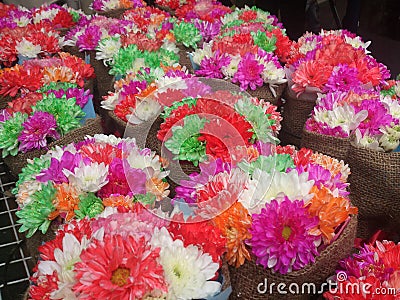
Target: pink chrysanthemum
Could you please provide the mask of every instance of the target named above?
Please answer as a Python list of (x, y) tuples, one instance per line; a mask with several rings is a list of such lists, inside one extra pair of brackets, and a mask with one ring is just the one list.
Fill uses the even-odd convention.
[(164, 272), (162, 267), (158, 262), (160, 248), (153, 249), (143, 238), (136, 240), (132, 235), (125, 238), (119, 235), (113, 236), (105, 236), (103, 241), (96, 240), (85, 250), (81, 253), (81, 261), (75, 265), (76, 276), (77, 282), (74, 287), (74, 290), (79, 293), (82, 299), (142, 299), (147, 294), (156, 290), (166, 292), (167, 288), (164, 278)]
[(331, 92), (335, 91), (346, 92), (350, 90), (353, 90), (359, 87), (361, 83), (357, 77), (358, 75), (358, 69), (345, 65), (340, 64), (337, 66), (335, 66), (330, 77), (329, 78), (325, 86), (325, 91), (331, 91)]
[(236, 83), (236, 82), (240, 83), (240, 87), (242, 90), (246, 90), (250, 87), (254, 91), (257, 87), (261, 87), (264, 83), (262, 77), (261, 79), (261, 74), (264, 70), (264, 66), (255, 59), (255, 55), (251, 53), (247, 53), (241, 60), (238, 66), (238, 69), (233, 78), (232, 82)]
[(38, 149), (46, 147), (48, 138), (59, 139), (60, 137), (59, 133), (56, 131), (57, 125), (55, 118), (50, 113), (46, 112), (37, 111), (26, 120), (22, 125), (24, 128), (18, 139), (21, 142), (19, 148), (20, 151), (24, 152), (24, 153), (33, 149)]
[(307, 87), (317, 88), (321, 90), (326, 83), (331, 74), (332, 68), (331, 66), (320, 63), (316, 61), (305, 61), (300, 64), (297, 70), (293, 73), (292, 78), (294, 84), (292, 87), (293, 91), (299, 94), (303, 93)]
[(383, 103), (374, 99), (363, 100), (360, 106), (356, 107), (355, 111), (357, 113), (362, 110), (368, 111), (368, 115), (366, 119), (361, 122), (358, 128), (363, 135), (368, 129), (369, 135), (376, 135), (381, 133), (380, 128), (390, 125), (393, 120), (393, 118), (388, 112)]
[(287, 197), (281, 202), (273, 200), (263, 208), (260, 214), (254, 214), (252, 226), (250, 230), (252, 237), (248, 242), (252, 249), (253, 254), (257, 257), (256, 263), (260, 264), (266, 268), (273, 268), (274, 271), (283, 274), (300, 269), (310, 263), (314, 263), (316, 255), (318, 255), (317, 246), (320, 237), (309, 234), (310, 230), (318, 225), (318, 218), (310, 216), (308, 212), (304, 207), (304, 201), (291, 201)]

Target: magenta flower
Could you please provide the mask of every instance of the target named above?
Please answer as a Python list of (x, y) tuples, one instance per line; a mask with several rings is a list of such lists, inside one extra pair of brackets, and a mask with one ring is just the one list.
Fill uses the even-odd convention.
[(34, 149), (38, 149), (46, 147), (48, 143), (48, 139), (60, 139), (60, 134), (56, 131), (57, 125), (54, 116), (47, 112), (37, 111), (26, 120), (22, 125), (24, 129), (23, 130), (18, 138), (20, 142), (19, 150), (25, 153), (29, 151)]
[(254, 91), (257, 87), (261, 87), (264, 83), (262, 77), (261, 79), (261, 74), (264, 69), (263, 65), (259, 64), (257, 60), (255, 59), (255, 55), (251, 53), (247, 53), (241, 60), (238, 66), (238, 69), (233, 78), (232, 82), (236, 83), (240, 83), (240, 87), (243, 91), (248, 89), (249, 87)]
[(253, 222), (250, 231), (253, 237), (246, 242), (252, 247), (252, 251), (256, 258), (256, 263), (260, 264), (265, 268), (271, 268), (276, 272), (283, 274), (300, 269), (309, 264), (314, 262), (315, 258), (318, 254), (317, 245), (320, 237), (309, 234), (310, 230), (318, 225), (318, 217), (311, 217), (308, 212), (304, 207), (304, 201), (290, 201), (286, 196), (282, 202), (273, 200), (263, 208), (260, 214), (253, 214)]
[(147, 83), (144, 79), (143, 81), (130, 81), (129, 84), (125, 85), (123, 85), (121, 93), (121, 96), (124, 98), (128, 96), (129, 95), (133, 95), (138, 94), (147, 87)]
[(393, 117), (389, 114), (383, 103), (374, 99), (362, 100), (361, 105), (355, 108), (356, 113), (362, 110), (368, 110), (368, 116), (365, 120), (361, 122), (358, 128), (363, 135), (368, 129), (369, 135), (375, 135), (380, 134), (380, 128), (390, 125), (392, 121), (394, 121)]
[(358, 72), (357, 68), (353, 68), (347, 65), (340, 64), (337, 66), (335, 66), (324, 88), (326, 92), (331, 91), (337, 91), (346, 92), (357, 88), (362, 84), (358, 78)]
[(90, 92), (90, 89), (86, 90), (82, 88), (81, 89), (77, 88), (68, 88), (66, 92), (67, 99), (74, 98), (76, 99), (76, 104), (82, 108), (88, 103), (88, 101), (92, 100), (93, 96)]
[(229, 56), (225, 54), (220, 53), (220, 51), (216, 51), (213, 57), (208, 58), (204, 58), (201, 62), (200, 69), (196, 71), (196, 75), (203, 76), (209, 78), (223, 78), (224, 76), (221, 70), (222, 67), (227, 66), (228, 66), (231, 60)]
[(221, 24), (220, 22), (216, 22), (212, 23), (207, 21), (196, 20), (194, 24), (196, 27), (200, 32), (204, 42), (208, 42), (212, 40), (214, 37), (218, 35), (221, 29)]
[(92, 25), (87, 27), (85, 31), (78, 37), (76, 44), (79, 48), (80, 51), (87, 50), (94, 50), (98, 44), (101, 38), (101, 31), (99, 26)]

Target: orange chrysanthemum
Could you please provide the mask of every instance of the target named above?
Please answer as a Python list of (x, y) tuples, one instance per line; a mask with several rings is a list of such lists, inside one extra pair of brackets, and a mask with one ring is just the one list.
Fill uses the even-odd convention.
[(350, 169), (349, 169), (348, 165), (345, 165), (344, 162), (323, 154), (319, 153), (313, 153), (310, 159), (310, 161), (315, 163), (323, 167), (331, 172), (332, 177), (335, 177), (338, 173), (342, 174), (340, 180), (343, 182), (347, 182), (347, 179), (350, 173)]
[(314, 193), (314, 197), (307, 203), (309, 213), (313, 216), (318, 216), (319, 220), (318, 227), (313, 230), (313, 234), (322, 234), (323, 240), (327, 244), (335, 237), (335, 229), (346, 220), (352, 214), (357, 214), (358, 210), (357, 208), (351, 206), (349, 199), (342, 197), (336, 197), (332, 195), (329, 189), (322, 187), (320, 190), (314, 185), (310, 193)]
[(133, 203), (133, 198), (129, 196), (120, 195), (116, 195), (114, 196), (112, 195), (108, 197), (103, 199), (103, 205), (107, 207), (107, 206), (112, 207), (124, 207), (129, 209), (133, 209), (135, 205), (134, 201)]
[(70, 221), (75, 215), (74, 211), (79, 209), (78, 205), (80, 200), (79, 201), (78, 193), (75, 188), (65, 183), (59, 185), (55, 185), (57, 191), (56, 196), (53, 203), (56, 209), (56, 210), (49, 214), (49, 219), (51, 220), (55, 219), (59, 215), (66, 214), (65, 219), (66, 221)]
[(44, 69), (43, 76), (43, 82), (44, 84), (48, 84), (52, 82), (65, 82), (76, 83), (76, 78), (70, 68), (64, 66), (60, 66), (58, 67), (48, 67)]
[(169, 184), (161, 179), (154, 177), (146, 181), (146, 190), (151, 193), (155, 195), (157, 198), (157, 200), (161, 200), (166, 197), (168, 196), (170, 191), (168, 190), (169, 186)]
[(213, 219), (214, 224), (220, 229), (227, 240), (227, 251), (226, 258), (229, 264), (238, 267), (244, 264), (245, 259), (251, 260), (250, 254), (244, 243), (247, 239), (251, 238), (251, 234), (249, 232), (251, 225), (251, 217), (248, 212), (241, 203), (235, 202), (231, 207)]

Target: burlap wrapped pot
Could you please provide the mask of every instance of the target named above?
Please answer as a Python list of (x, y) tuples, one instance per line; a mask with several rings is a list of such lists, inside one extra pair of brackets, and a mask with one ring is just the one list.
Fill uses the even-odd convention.
[(98, 115), (96, 118), (86, 120), (85, 124), (84, 124), (79, 128), (73, 130), (67, 133), (59, 139), (49, 144), (47, 148), (30, 151), (26, 153), (19, 153), (15, 156), (10, 155), (4, 158), (4, 162), (7, 166), (12, 174), (17, 178), (18, 175), (27, 164), (27, 159), (32, 159), (36, 157), (39, 157), (44, 154), (50, 149), (56, 146), (64, 146), (68, 144), (77, 142), (83, 140), (86, 135), (91, 135), (103, 133), (103, 129), (101, 123), (101, 119)]
[[(268, 269), (264, 269), (261, 265), (256, 265), (254, 256), (252, 261), (246, 261), (245, 264), (238, 268), (230, 267), (230, 277), (233, 291), (230, 299), (286, 299), (290, 300), (299, 299), (310, 299), (310, 295), (300, 294), (295, 295), (290, 293), (283, 295), (277, 293), (277, 285), (281, 283), (286, 284), (285, 290), (288, 291), (290, 284), (298, 284), (301, 293), (302, 285), (313, 283), (318, 290), (320, 285), (326, 281), (328, 277), (334, 274), (340, 260), (348, 256), (352, 252), (357, 225), (357, 216), (351, 216), (351, 219), (338, 238), (322, 251), (313, 264), (307, 266), (303, 269), (291, 272), (285, 275), (278, 273), (273, 273)], [(266, 293), (259, 293), (257, 289), (260, 283), (265, 283), (267, 280), (268, 287)], [(271, 283), (276, 283), (272, 294), (269, 293), (269, 288)]]
[(281, 123), (282, 127), (281, 131), (288, 134), (288, 137), (293, 136), (293, 144), (298, 147), (301, 145), (297, 142), (301, 140), (303, 128), (314, 107), (316, 103), (316, 96), (304, 95), (297, 97), (288, 85), (283, 94), (283, 98), (285, 101), (282, 108), (282, 115), (283, 119)]
[(78, 47), (76, 46), (64, 46), (63, 49), (64, 53), (65, 52), (71, 53), (70, 54), (80, 58), (84, 60), (85, 62), (85, 58), (86, 56), (85, 51), (81, 52), (80, 52)]
[(123, 15), (127, 10), (128, 9), (122, 8), (118, 9), (117, 9), (106, 11), (94, 11), (99, 15), (100, 15), (104, 16), (108, 18), (121, 19)]
[(346, 161), (350, 167), (351, 173), (349, 177), (350, 189), (350, 197), (353, 204), (358, 207), (360, 217), (367, 220), (375, 220), (374, 224), (371, 221), (369, 225), (376, 224), (377, 228), (368, 228), (370, 230), (384, 229), (398, 231), (400, 226), (400, 152), (390, 152), (392, 153), (379, 152), (364, 148), (358, 147), (351, 141)]
[(193, 73), (194, 72), (192, 63), (189, 57), (189, 53), (194, 52), (194, 49), (190, 47), (191, 48), (186, 47), (182, 44), (177, 44), (177, 46), (179, 49), (179, 63), (181, 66), (185, 66), (189, 72)]
[(161, 5), (155, 4), (155, 8), (156, 7), (162, 10), (167, 12), (172, 16), (176, 15), (175, 14), (175, 10), (171, 9), (170, 7)]
[(8, 96), (0, 95), (0, 109), (4, 109), (8, 107), (8, 103), (12, 101), (13, 99), (12, 97), (7, 95)]
[(321, 134), (309, 131), (304, 128), (303, 131), (301, 141), (301, 147), (312, 149), (312, 150), (338, 159), (338, 160), (342, 160), (346, 161), (347, 157), (347, 153), (350, 146), (350, 138), (343, 138), (326, 135)]

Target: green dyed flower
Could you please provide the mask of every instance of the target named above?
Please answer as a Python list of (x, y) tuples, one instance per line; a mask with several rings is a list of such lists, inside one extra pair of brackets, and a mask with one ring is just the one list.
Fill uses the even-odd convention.
[(289, 168), (296, 168), (293, 160), (289, 154), (276, 154), (274, 155), (266, 156), (260, 155), (257, 160), (250, 163), (246, 161), (242, 161), (238, 163), (238, 167), (248, 174), (252, 175), (255, 169), (259, 169), (268, 173), (274, 173), (275, 171), (280, 172), (285, 172)]
[(181, 21), (183, 22), (175, 23), (172, 31), (175, 37), (177, 43), (181, 43), (186, 47), (192, 47), (193, 49), (197, 49), (197, 43), (201, 41), (202, 37), (199, 30), (196, 28), (194, 24)]
[(76, 217), (80, 219), (84, 219), (87, 215), (89, 218), (93, 218), (100, 214), (104, 209), (104, 207), (101, 199), (97, 197), (96, 197), (94, 193), (88, 193), (85, 195), (80, 195), (79, 197), (80, 201), (78, 205), (79, 209), (75, 211)]
[(270, 116), (269, 114), (265, 114), (265, 112), (262, 106), (258, 106), (254, 104), (248, 99), (240, 99), (235, 105), (235, 110), (247, 120), (252, 126), (253, 137), (252, 138), (253, 142), (257, 140), (264, 142), (269, 142), (278, 143), (279, 141), (273, 134), (271, 127), (275, 122), (274, 120), (269, 118)]
[(158, 54), (162, 63), (166, 66), (171, 66), (178, 62), (179, 62), (179, 55), (171, 51), (161, 48), (158, 50)]
[(58, 90), (62, 89), (65, 91), (70, 88), (75, 88), (79, 86), (76, 84), (71, 83), (67, 82), (52, 82), (50, 83), (45, 85), (37, 91), (44, 93), (50, 90)]
[(276, 48), (276, 46), (275, 45), (277, 40), (275, 36), (272, 36), (270, 39), (266, 34), (266, 33), (261, 31), (257, 31), (257, 33), (253, 32), (251, 32), (251, 35), (253, 39), (255, 44), (267, 52), (273, 52)]
[(134, 196), (134, 200), (135, 202), (139, 202), (145, 205), (152, 205), (156, 200), (156, 196), (154, 194), (150, 193), (146, 193), (145, 195), (141, 194), (138, 194)]
[(71, 15), (73, 19), (73, 22), (76, 23), (80, 20), (81, 16), (78, 11), (72, 10), (69, 11), (69, 12)]
[(21, 224), (23, 225), (19, 228), (19, 232), (23, 232), (28, 231), (27, 236), (28, 238), (32, 236), (38, 229), (44, 234), (46, 233), (52, 221), (48, 219), (49, 214), (56, 210), (53, 204), (53, 200), (56, 194), (56, 190), (53, 185), (50, 181), (48, 184), (42, 184), (42, 188), (31, 196), (32, 201), (21, 209), (22, 210), (15, 212), (18, 218), (17, 223)]
[(137, 62), (136, 63), (140, 61), (140, 59), (144, 60), (143, 54), (137, 47), (136, 45), (131, 44), (126, 47), (122, 48), (121, 47), (116, 55), (114, 55), (113, 60), (111, 63), (111, 70), (108, 72), (113, 75), (122, 75), (127, 74), (129, 70), (131, 70), (135, 62)]
[(43, 170), (50, 168), (51, 156), (47, 154), (39, 157), (36, 157), (23, 168), (22, 169), (21, 173), (18, 174), (18, 181), (16, 182), (16, 186), (12, 191), (12, 192), (15, 196), (18, 192), (18, 189), (19, 185), (26, 181), (33, 180), (35, 180), (37, 175)]
[(179, 107), (184, 106), (182, 105), (188, 104), (189, 107), (192, 107), (196, 105), (197, 101), (197, 99), (192, 97), (188, 97), (184, 98), (180, 101), (178, 101), (174, 102), (171, 106), (167, 106), (164, 108), (164, 112), (161, 116), (165, 119), (169, 117), (172, 112), (173, 111)]
[(240, 27), (244, 22), (243, 20), (237, 19), (232, 21), (231, 21), (225, 24), (222, 28), (223, 29), (224, 29), (232, 27), (236, 27), (236, 26)]
[(381, 88), (380, 94), (384, 96), (384, 97), (389, 96), (391, 97), (396, 96), (396, 91), (395, 86), (392, 86), (392, 87), (386, 90), (382, 89)]
[(194, 165), (197, 166), (199, 162), (206, 160), (206, 149), (204, 143), (199, 141), (198, 138), (200, 135), (200, 131), (204, 126), (207, 121), (206, 119), (202, 119), (196, 115), (189, 115), (184, 118), (184, 126), (176, 126), (172, 127), (172, 137), (165, 142), (166, 148), (170, 150), (175, 155), (174, 160), (185, 160), (193, 162)]
[(159, 78), (163, 77), (165, 74), (164, 70), (162, 68), (158, 67), (157, 68), (153, 68), (147, 71), (142, 68), (136, 73), (136, 80), (141, 81), (145, 80), (148, 84), (152, 83), (153, 82)]
[(151, 52), (145, 51), (144, 53), (143, 51), (143, 56), (146, 66), (153, 68), (159, 67), (161, 63), (161, 61), (158, 51)]
[(62, 136), (63, 135), (72, 130), (81, 127), (80, 121), (85, 115), (81, 107), (76, 104), (76, 98), (70, 98), (68, 100), (64, 94), (61, 98), (57, 98), (54, 94), (43, 95), (43, 99), (37, 102), (35, 106), (32, 108), (34, 112), (37, 111), (44, 111), (49, 113), (53, 115), (57, 122), (57, 128), (60, 132)]
[(0, 149), (2, 149), (2, 156), (3, 158), (9, 155), (16, 156), (18, 153), (18, 149), (19, 143), (18, 138), (21, 133), (23, 129), (22, 123), (27, 119), (27, 114), (23, 114), (19, 112), (13, 114), (13, 117), (0, 124)]

